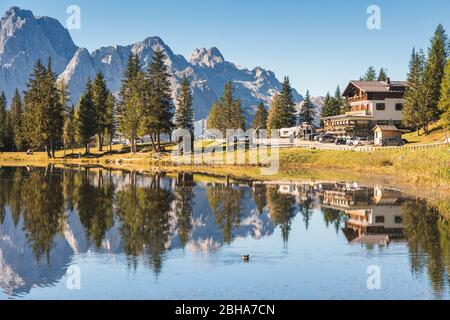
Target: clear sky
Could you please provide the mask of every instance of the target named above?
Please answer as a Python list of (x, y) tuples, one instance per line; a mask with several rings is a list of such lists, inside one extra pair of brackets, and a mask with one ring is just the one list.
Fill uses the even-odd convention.
[[(334, 92), (336, 85), (345, 86), (349, 79), (358, 79), (371, 64), (377, 69), (382, 66), (388, 69), (389, 76), (394, 80), (403, 80), (406, 76), (409, 56), (413, 46), (426, 49), (437, 23), (442, 23), (450, 32), (450, 0), (428, 0), (424, 1), (408, 0), (315, 0), (311, 1), (293, 0), (130, 0), (123, 1), (101, 0), (0, 0), (0, 9), (2, 13), (13, 5), (32, 10), (35, 15), (46, 15), (59, 19), (65, 26), (68, 16), (66, 10), (69, 5), (78, 5), (81, 10), (81, 29), (70, 31), (76, 44), (91, 51), (99, 47), (115, 44), (127, 45), (150, 36), (160, 36), (174, 51), (188, 58), (196, 47), (218, 47), (227, 60), (249, 68), (260, 66), (274, 71), (279, 79), (288, 74), (295, 88), (304, 94), (307, 88), (314, 95), (323, 95), (328, 91)], [(366, 22), (369, 16), (366, 11), (369, 5), (378, 5), (381, 10), (381, 30), (368, 30)]]

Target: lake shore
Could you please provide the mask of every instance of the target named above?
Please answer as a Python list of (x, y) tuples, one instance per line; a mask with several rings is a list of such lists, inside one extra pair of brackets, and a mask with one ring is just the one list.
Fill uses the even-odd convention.
[(450, 147), (446, 146), (428, 149), (399, 149), (364, 152), (333, 150), (313, 150), (301, 148), (287, 148), (279, 150), (279, 169), (275, 175), (261, 175), (261, 166), (255, 165), (193, 164), (177, 164), (175, 160), (181, 160), (178, 156), (171, 157), (170, 152), (157, 154), (149, 151), (134, 154), (122, 151), (116, 145), (112, 152), (99, 152), (93, 150), (91, 156), (82, 156), (79, 149), (65, 155), (62, 151), (58, 151), (55, 159), (47, 159), (45, 152), (37, 152), (32, 155), (27, 155), (23, 152), (0, 153), (0, 166), (15, 166), (20, 165), (43, 166), (53, 163), (71, 165), (98, 165), (121, 170), (154, 171), (167, 171), (171, 172), (188, 171), (208, 174), (225, 175), (252, 180), (275, 180), (279, 179), (344, 180), (366, 181), (379, 180), (399, 184), (403, 184), (446, 191), (450, 190)]

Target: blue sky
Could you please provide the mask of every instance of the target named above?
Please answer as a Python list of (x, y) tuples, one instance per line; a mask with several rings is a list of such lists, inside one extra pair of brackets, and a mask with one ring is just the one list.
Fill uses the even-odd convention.
[[(13, 5), (32, 10), (34, 14), (55, 17), (65, 24), (68, 16), (66, 10), (69, 5), (78, 5), (81, 10), (81, 30), (72, 30), (71, 34), (76, 44), (91, 51), (99, 47), (115, 44), (129, 44), (156, 35), (161, 37), (174, 51), (188, 58), (196, 47), (218, 47), (227, 60), (249, 68), (260, 66), (274, 71), (279, 79), (288, 74), (295, 88), (304, 94), (307, 88), (314, 95), (323, 95), (328, 91), (334, 92), (336, 85), (345, 86), (348, 80), (358, 78), (371, 64), (377, 68), (386, 67), (392, 80), (403, 80), (406, 76), (409, 56), (413, 46), (426, 49), (437, 23), (441, 23), (450, 31), (450, 0), (409, 1), (403, 0), (316, 0), (312, 1), (290, 0), (161, 0), (129, 0), (125, 1), (97, 0), (1, 0), (0, 9), (2, 13)], [(369, 30), (366, 25), (367, 17), (366, 8), (373, 3), (381, 8), (381, 30)]]

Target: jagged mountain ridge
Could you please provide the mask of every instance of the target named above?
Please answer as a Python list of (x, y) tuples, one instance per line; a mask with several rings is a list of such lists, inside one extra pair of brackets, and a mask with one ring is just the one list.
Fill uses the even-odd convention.
[[(206, 118), (213, 103), (222, 95), (224, 84), (228, 81), (232, 81), (237, 95), (241, 98), (243, 107), (249, 119), (254, 112), (255, 106), (261, 101), (268, 105), (274, 93), (280, 91), (281, 84), (272, 71), (257, 67), (251, 70), (237, 67), (234, 63), (226, 61), (221, 52), (216, 47), (196, 49), (188, 60), (181, 55), (176, 54), (158, 37), (150, 37), (141, 42), (125, 46), (112, 46), (99, 48), (91, 53), (86, 49), (77, 47), (73, 42), (68, 31), (56, 20), (48, 17), (35, 17), (31, 11), (13, 7), (1, 18), (0, 31), (0, 89), (5, 91), (9, 102), (16, 88), (23, 91), (35, 61), (40, 58), (45, 62), (51, 56), (54, 73), (59, 75), (58, 79), (66, 81), (69, 87), (72, 102), (76, 104), (84, 89), (85, 81), (89, 78), (93, 78), (98, 71), (103, 73), (111, 90), (117, 93), (120, 87), (128, 57), (132, 53), (137, 53), (141, 59), (144, 69), (150, 63), (154, 50), (161, 47), (167, 57), (166, 63), (171, 74), (172, 92), (174, 97), (180, 80), (186, 73), (191, 83), (194, 95), (195, 116), (196, 120)], [(299, 102), (303, 100), (302, 96), (294, 90), (294, 99)]]

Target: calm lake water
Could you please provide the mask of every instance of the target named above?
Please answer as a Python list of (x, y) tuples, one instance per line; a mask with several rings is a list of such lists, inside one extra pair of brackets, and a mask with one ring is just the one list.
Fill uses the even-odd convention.
[[(168, 174), (148, 175), (100, 169), (60, 168), (24, 168), (2, 167), (0, 171), (0, 299), (450, 299), (450, 224), (440, 217), (438, 210), (425, 200), (406, 196), (398, 190), (350, 183), (322, 183), (312, 184), (290, 183), (235, 182), (220, 178), (188, 174), (172, 175)], [(251, 256), (248, 262), (242, 261), (242, 254)]]

